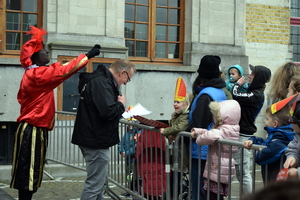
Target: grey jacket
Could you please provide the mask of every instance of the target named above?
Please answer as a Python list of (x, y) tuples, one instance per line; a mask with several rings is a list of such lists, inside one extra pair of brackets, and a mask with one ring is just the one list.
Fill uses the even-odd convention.
[(285, 152), (285, 153), (287, 157), (287, 158), (291, 156), (292, 156), (296, 159), (298, 166), (298, 178), (300, 178), (300, 166), (299, 168), (300, 164), (300, 135), (296, 133), (293, 140), (289, 143), (288, 147)]

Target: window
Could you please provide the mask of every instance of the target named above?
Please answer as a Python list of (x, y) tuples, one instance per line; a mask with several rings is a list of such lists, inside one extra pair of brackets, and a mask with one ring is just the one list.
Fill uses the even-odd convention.
[[(80, 95), (78, 91), (79, 75), (82, 72), (91, 72), (95, 70), (99, 64), (105, 65), (108, 69), (109, 65), (118, 59), (98, 58), (93, 58), (91, 59), (90, 59), (87, 65), (75, 74), (63, 82), (57, 89), (57, 111), (77, 112), (77, 109)], [(65, 63), (75, 58), (76, 57), (64, 56), (59, 56), (58, 61), (62, 62), (60, 63)]]
[(6, 8), (4, 9), (0, 9), (0, 54), (14, 54), (18, 55), (20, 49), (25, 42), (30, 39), (30, 35), (25, 35), (31, 25), (41, 28), (42, 24), (42, 6), (43, 0), (7, 0), (5, 1), (0, 1), (0, 8)]
[(183, 8), (184, 0), (125, 0), (125, 16), (124, 35), (126, 43), (126, 47), (128, 47), (128, 55), (130, 60), (158, 62), (182, 62), (184, 40), (184, 28), (183, 24), (184, 18)]
[(300, 64), (300, 24), (300, 4), (299, 0), (291, 0), (291, 12), (290, 25), (291, 23), (290, 32), (290, 43), (293, 47), (293, 61), (298, 63)]

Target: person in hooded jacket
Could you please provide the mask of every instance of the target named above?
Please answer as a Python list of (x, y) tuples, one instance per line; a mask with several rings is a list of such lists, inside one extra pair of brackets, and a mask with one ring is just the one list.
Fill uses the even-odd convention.
[(273, 112), (274, 103), (266, 109), (266, 116), (264, 121), (265, 125), (265, 130), (267, 131), (268, 135), (266, 139), (260, 137), (252, 136), (248, 140), (244, 141), (244, 147), (250, 149), (252, 144), (263, 145), (267, 147), (261, 149), (256, 153), (255, 162), (259, 165), (261, 165), (261, 172), (263, 181), (265, 186), (271, 182), (275, 182), (279, 171), (283, 168), (283, 164), (286, 159), (284, 152), (287, 148), (288, 144), (293, 140), (295, 134), (292, 127), (289, 123), (290, 116), (289, 112), (290, 108), (289, 106), (285, 106), (282, 108)]
[(283, 167), (288, 169), (287, 178), (286, 176), (287, 182), (289, 179), (294, 180), (300, 180), (300, 94), (296, 94), (296, 99), (291, 107), (291, 112), (290, 112), (292, 116), (290, 118), (289, 123), (291, 123), (293, 127), (293, 129), (295, 133), (294, 139), (288, 144), (288, 148), (286, 149), (285, 154), (287, 158), (284, 164), (283, 163)]
[(134, 66), (130, 61), (120, 59), (111, 64), (111, 65), (108, 69), (103, 65), (98, 65), (97, 69), (91, 73), (81, 73), (78, 88), (80, 95), (80, 99), (72, 137), (72, 143), (79, 146), (86, 162), (87, 177), (85, 182), (83, 191), (81, 196), (81, 200), (98, 200), (103, 199), (103, 195), (106, 187), (107, 179), (108, 164), (110, 158), (109, 147), (117, 144), (120, 142), (118, 130), (119, 130), (119, 121), (125, 110), (126, 99), (124, 95), (120, 95), (119, 88), (122, 84), (126, 85), (131, 79), (134, 73)]
[[(210, 130), (199, 128), (193, 128), (191, 132), (191, 136), (196, 139), (196, 143), (199, 145), (211, 145), (209, 157), (211, 161), (206, 163), (205, 170), (203, 176), (211, 180), (209, 186), (207, 180), (203, 181), (205, 182), (204, 189), (210, 191), (210, 200), (217, 200), (219, 195), (219, 200), (223, 200), (225, 196), (228, 196), (228, 186), (231, 182), (229, 180), (233, 181), (235, 170), (234, 160), (230, 154), (230, 153), (234, 153), (237, 149), (237, 147), (232, 147), (232, 148), (228, 145), (221, 145), (221, 154), (218, 153), (219, 149), (219, 144), (214, 141), (219, 139), (223, 139), (235, 141), (238, 141), (239, 137), (239, 129), (240, 131), (239, 122), (241, 113), (240, 111), (240, 107), (237, 101), (233, 100), (227, 100), (220, 102), (211, 102), (209, 106), (213, 114), (214, 124), (213, 128)], [(222, 169), (219, 175), (219, 168)], [(220, 186), (217, 185), (219, 181)], [(220, 178), (218, 181), (218, 176)]]
[[(247, 82), (245, 77), (241, 77), (234, 85), (232, 91), (232, 95), (234, 100), (238, 101), (241, 107), (241, 119), (239, 123), (240, 127), (240, 134), (239, 141), (243, 142), (253, 135), (256, 132), (257, 128), (255, 125), (255, 120), (261, 109), (264, 103), (265, 98), (264, 91), (266, 86), (265, 84), (270, 80), (271, 76), (271, 71), (267, 67), (259, 65), (256, 66), (250, 65), (249, 66), (252, 72), (252, 73), (248, 75), (249, 81), (248, 80), (249, 87), (247, 92), (241, 92), (241, 86)], [(243, 185), (242, 189), (242, 193), (246, 195), (252, 193), (252, 178), (250, 172), (250, 161), (251, 151), (240, 147), (234, 156), (236, 166), (236, 170), (237, 178)], [(243, 159), (243, 163), (241, 163), (242, 152), (244, 156)], [(241, 173), (240, 165), (243, 165)]]
[[(123, 136), (119, 144), (118, 145), (118, 150), (121, 155), (121, 156), (125, 158), (125, 169), (128, 182), (129, 189), (133, 190), (134, 189), (133, 185), (135, 181), (131, 180), (133, 179), (127, 177), (135, 177), (134, 172), (135, 167), (134, 166), (135, 164), (134, 155), (135, 157), (137, 138), (140, 133), (141, 135), (142, 130), (141, 130), (137, 127), (135, 127), (131, 125), (130, 125), (125, 129), (127, 130)], [(134, 118), (132, 117), (126, 119), (126, 121), (133, 123), (139, 124), (140, 122)], [(130, 196), (130, 194), (126, 192), (121, 194), (121, 195), (126, 196)]]
[[(197, 69), (198, 75), (193, 84), (193, 92), (194, 98), (191, 105), (189, 109), (189, 126), (187, 130), (188, 132), (193, 128), (204, 128), (210, 130), (213, 125), (212, 114), (209, 105), (211, 101), (221, 101), (228, 100), (223, 90), (226, 86), (225, 80), (220, 77), (220, 73), (219, 66), (221, 62), (221, 58), (219, 56), (211, 55), (206, 55), (201, 59), (198, 71)], [(196, 142), (193, 138), (192, 143), (191, 152), (188, 153), (192, 156), (191, 166), (191, 170), (190, 174), (192, 185), (192, 199), (197, 199), (200, 194), (201, 199), (205, 199), (204, 190), (203, 188), (204, 184), (204, 180), (203, 173), (206, 161), (207, 151), (207, 145), (205, 145), (200, 147)], [(200, 185), (198, 185), (198, 177), (200, 177)], [(187, 148), (190, 150), (190, 147)]]
[[(226, 87), (229, 92), (231, 92), (234, 85), (238, 80), (239, 79), (243, 76), (244, 76), (243, 69), (240, 65), (236, 64), (228, 68), (228, 81), (226, 81)], [(246, 83), (242, 85), (240, 89), (242, 93), (243, 92), (246, 92), (248, 88), (248, 84), (246, 81)]]

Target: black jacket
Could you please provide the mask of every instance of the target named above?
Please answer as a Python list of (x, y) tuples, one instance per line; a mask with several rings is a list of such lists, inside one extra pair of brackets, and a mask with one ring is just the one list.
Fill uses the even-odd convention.
[(247, 92), (240, 92), (240, 86), (237, 82), (233, 87), (232, 94), (233, 99), (239, 102), (241, 109), (241, 119), (239, 124), (240, 126), (240, 134), (252, 135), (256, 132), (257, 128), (254, 123), (256, 118), (260, 111), (264, 103), (265, 97), (264, 98), (265, 83), (269, 81), (271, 75), (271, 71), (267, 68), (262, 66), (255, 66), (255, 75), (250, 86), (249, 87)]
[(118, 89), (116, 88), (117, 84), (115, 79), (110, 71), (106, 69), (104, 65), (99, 65), (95, 71), (91, 73), (81, 73), (79, 77), (80, 79), (78, 89), (80, 94), (80, 98), (77, 115), (74, 127), (72, 139), (72, 143), (81, 146), (94, 149), (101, 149), (108, 148), (119, 143), (119, 137), (118, 130), (119, 120), (126, 109), (123, 104), (117, 100), (119, 93)]

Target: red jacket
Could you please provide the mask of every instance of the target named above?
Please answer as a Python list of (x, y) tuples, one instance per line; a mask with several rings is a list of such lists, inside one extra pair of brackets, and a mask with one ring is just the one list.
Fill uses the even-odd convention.
[(55, 106), (54, 95), (54, 89), (58, 86), (65, 80), (74, 74), (86, 65), (88, 61), (88, 59), (85, 54), (81, 54), (76, 58), (66, 63), (61, 65), (61, 63), (59, 62), (54, 63), (49, 66), (41, 66), (34, 68), (26, 70), (23, 76), (18, 93), (17, 97), (18, 101), (21, 105), (20, 112), (21, 113), (17, 120), (17, 122), (25, 121), (34, 126), (39, 127), (44, 127), (48, 129), (48, 130), (52, 130), (54, 125)]

